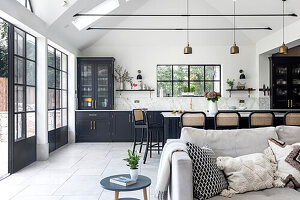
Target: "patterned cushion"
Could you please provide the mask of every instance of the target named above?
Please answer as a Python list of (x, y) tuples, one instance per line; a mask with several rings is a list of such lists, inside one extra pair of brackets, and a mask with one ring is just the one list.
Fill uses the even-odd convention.
[(214, 153), (211, 149), (204, 147), (200, 147), (191, 143), (187, 143), (187, 149), (190, 157), (192, 161), (193, 173), (193, 189), (194, 197), (201, 200), (207, 199), (219, 194), (223, 189), (227, 188), (228, 184), (222, 171), (217, 168), (216, 161), (216, 157)]
[(300, 143), (296, 143), (292, 145), (288, 145), (285, 143), (281, 141), (274, 139), (270, 139), (269, 142), (270, 147), (271, 147), (274, 154), (278, 163), (278, 173), (279, 175), (282, 179), (286, 187), (296, 188), (300, 188)]

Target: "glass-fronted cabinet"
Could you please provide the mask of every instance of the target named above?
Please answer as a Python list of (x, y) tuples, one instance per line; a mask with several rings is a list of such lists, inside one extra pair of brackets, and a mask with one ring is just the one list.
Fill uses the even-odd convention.
[(271, 69), (271, 107), (275, 109), (296, 109), (300, 108), (300, 57), (270, 57)]
[(83, 110), (112, 110), (114, 105), (113, 101), (113, 97), (114, 91), (113, 92), (114, 82), (113, 76), (114, 68), (114, 58), (96, 58), (93, 57), (89, 58), (78, 58), (77, 62), (78, 64), (78, 109)]

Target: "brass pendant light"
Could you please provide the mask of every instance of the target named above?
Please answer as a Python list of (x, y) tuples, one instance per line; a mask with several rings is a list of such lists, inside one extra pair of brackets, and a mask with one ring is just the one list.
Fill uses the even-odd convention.
[(284, 39), (285, 41), (285, 15), (284, 17), (285, 11), (285, 1), (287, 0), (282, 0), (283, 2), (283, 43), (279, 50), (279, 53), (282, 54), (288, 54), (288, 48), (285, 44)]
[(236, 16), (236, 10), (235, 6), (236, 0), (232, 0), (234, 1), (234, 44), (230, 49), (230, 53), (233, 54), (239, 54), (239, 48), (236, 44), (236, 23), (235, 16), (236, 18), (235, 14)]
[(189, 0), (187, 0), (187, 45), (184, 49), (184, 54), (192, 54), (192, 47), (190, 47), (189, 40), (189, 15), (188, 17), (189, 13)]

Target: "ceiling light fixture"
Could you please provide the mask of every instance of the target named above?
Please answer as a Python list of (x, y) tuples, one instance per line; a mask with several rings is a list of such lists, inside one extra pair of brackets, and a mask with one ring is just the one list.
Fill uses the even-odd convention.
[(282, 54), (288, 54), (288, 47), (286, 46), (284, 40), (285, 42), (285, 15), (284, 17), (285, 9), (285, 1), (287, 0), (282, 0), (283, 2), (283, 43), (279, 50), (279, 53)]
[(189, 0), (187, 0), (187, 45), (184, 49), (184, 54), (192, 54), (192, 47), (189, 46), (189, 15), (188, 17), (189, 13)]
[(235, 3), (236, 5), (236, 0), (232, 0), (234, 1), (234, 30), (233, 28), (234, 36), (234, 43), (230, 50), (230, 53), (233, 54), (239, 54), (239, 48), (236, 44), (236, 15), (235, 17), (236, 12)]

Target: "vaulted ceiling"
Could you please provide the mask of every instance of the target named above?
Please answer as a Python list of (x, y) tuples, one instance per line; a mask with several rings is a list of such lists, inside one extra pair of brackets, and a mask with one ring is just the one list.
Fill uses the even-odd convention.
[[(166, 44), (172, 43), (176, 43), (176, 39), (185, 37), (185, 32), (168, 32), (164, 31), (147, 33), (144, 31), (136, 32), (120, 31), (78, 30), (71, 21), (76, 19), (72, 16), (77, 13), (85, 13), (106, 0), (67, 0), (66, 6), (63, 0), (31, 0), (35, 14), (45, 21), (48, 25), (49, 29), (53, 31), (75, 47), (79, 49), (85, 49), (97, 41), (104, 38), (107, 40), (115, 40), (121, 43), (128, 38), (129, 42), (152, 42), (161, 37)], [(120, 6), (111, 12), (111, 14), (186, 14), (186, 0), (119, 0)], [(103, 17), (93, 23), (92, 26), (103, 27), (137, 27), (160, 28), (182, 28), (186, 27), (186, 19), (183, 17), (167, 17), (163, 18), (151, 17), (141, 17), (137, 18), (121, 17)], [(271, 27), (274, 31), (239, 31), (237, 34), (237, 40), (239, 44), (254, 44), (269, 34), (282, 28), (282, 18), (278, 17), (239, 17), (237, 20), (237, 27)], [(282, 0), (237, 0), (237, 14), (278, 14), (282, 13)], [(233, 0), (190, 0), (190, 14), (233, 14)], [(191, 32), (191, 41), (197, 44), (218, 45), (227, 45), (232, 43), (232, 31), (212, 31), (198, 32)], [(190, 28), (233, 27), (233, 22), (232, 17), (195, 17), (190, 20)], [(300, 0), (288, 0), (286, 4), (286, 12), (300, 14)], [(298, 20), (298, 17), (286, 17), (286, 25), (290, 24)]]

